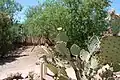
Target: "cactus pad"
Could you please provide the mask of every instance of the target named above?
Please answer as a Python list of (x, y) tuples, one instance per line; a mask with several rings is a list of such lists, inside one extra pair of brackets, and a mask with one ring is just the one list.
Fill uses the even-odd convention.
[(70, 49), (71, 53), (74, 55), (79, 55), (80, 51), (80, 47), (78, 45), (74, 44), (73, 44)]
[[(100, 57), (98, 58), (100, 63), (106, 64), (107, 63), (111, 64), (112, 62), (113, 66), (114, 66), (119, 63), (120, 63), (120, 37), (110, 36), (107, 37), (102, 39), (101, 44), (101, 53), (97, 55)], [(118, 69), (117, 65), (116, 68), (117, 69)]]
[(64, 33), (66, 32), (62, 32), (58, 34), (56, 38), (57, 41), (62, 41), (67, 42), (68, 40), (68, 36)]

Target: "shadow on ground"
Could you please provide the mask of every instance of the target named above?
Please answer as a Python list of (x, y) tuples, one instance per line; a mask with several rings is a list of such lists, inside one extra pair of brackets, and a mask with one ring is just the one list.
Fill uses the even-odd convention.
[(0, 59), (0, 65), (4, 65), (4, 64), (13, 62), (13, 61), (17, 60), (17, 58), (25, 56), (29, 56), (27, 55), (21, 55), (21, 54), (24, 50), (28, 48), (27, 46), (23, 46), (20, 48), (18, 48), (13, 51), (12, 51), (8, 54), (1, 58)]

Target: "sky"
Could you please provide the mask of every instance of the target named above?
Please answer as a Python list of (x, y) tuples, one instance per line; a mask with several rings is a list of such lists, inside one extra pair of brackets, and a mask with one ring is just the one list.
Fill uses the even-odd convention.
[(24, 22), (25, 16), (24, 14), (26, 10), (29, 6), (34, 6), (38, 4), (38, 1), (36, 0), (16, 0), (16, 2), (20, 3), (23, 7), (22, 11), (16, 16), (14, 17), (20, 20), (20, 22)]
[[(19, 13), (18, 16), (15, 17), (17, 18), (21, 21), (19, 22), (24, 22), (25, 16), (24, 14), (26, 9), (30, 6), (34, 6), (38, 4), (38, 1), (40, 1), (41, 4), (44, 0), (17, 0), (15, 1), (19, 3), (23, 6), (23, 8), (22, 12)], [(120, 14), (120, 0), (110, 0), (112, 1), (111, 6), (110, 8), (113, 9), (115, 9), (116, 13)]]
[(112, 0), (111, 8), (115, 9), (116, 13), (120, 14), (120, 0)]

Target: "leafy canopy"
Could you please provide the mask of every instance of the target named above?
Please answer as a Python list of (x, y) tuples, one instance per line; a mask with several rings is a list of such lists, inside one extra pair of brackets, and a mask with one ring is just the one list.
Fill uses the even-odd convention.
[[(17, 13), (17, 12), (21, 11), (22, 7), (20, 4), (15, 2), (15, 0), (0, 0), (0, 57), (2, 57), (6, 54), (12, 49), (13, 45), (12, 44), (16, 38), (16, 36), (20, 36), (17, 34), (16, 34), (18, 32), (18, 30), (14, 31), (14, 29), (16, 29), (19, 27), (15, 26), (19, 24), (15, 22), (17, 21), (14, 17)], [(15, 35), (14, 33), (15, 31), (16, 32)]]
[(42, 4), (40, 4), (35, 7), (29, 8), (26, 15), (27, 16), (27, 20), (25, 22), (25, 27), (27, 31), (27, 35), (32, 36), (36, 36), (46, 34), (50, 36), (56, 35), (59, 31), (57, 31), (57, 28), (61, 27), (62, 29), (67, 35), (69, 37), (68, 46), (69, 47), (72, 45), (70, 44), (74, 44), (74, 43), (78, 45), (82, 48), (86, 48), (86, 43), (88, 42), (89, 38), (90, 37), (94, 35), (94, 34), (100, 36), (100, 33), (106, 29), (108, 25), (105, 20), (105, 19), (107, 16), (107, 8), (109, 5), (110, 0), (47, 0)]

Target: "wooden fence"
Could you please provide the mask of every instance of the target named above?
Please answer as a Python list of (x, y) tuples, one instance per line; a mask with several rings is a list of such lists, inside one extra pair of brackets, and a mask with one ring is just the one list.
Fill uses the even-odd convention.
[(31, 36), (29, 36), (24, 38), (19, 42), (18, 43), (26, 46), (31, 45), (43, 45), (48, 44), (48, 46), (54, 46), (55, 44), (54, 40), (51, 39), (43, 36), (44, 37), (39, 37), (33, 36), (35, 37)]

